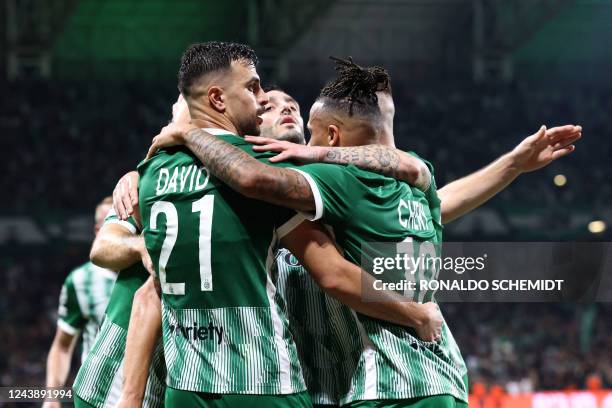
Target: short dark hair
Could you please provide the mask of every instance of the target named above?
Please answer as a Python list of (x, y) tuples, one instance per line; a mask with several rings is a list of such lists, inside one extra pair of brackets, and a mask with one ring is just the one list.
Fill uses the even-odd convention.
[(350, 116), (356, 115), (367, 116), (380, 114), (376, 92), (381, 91), (391, 93), (390, 76), (384, 68), (376, 66), (370, 67), (362, 67), (354, 63), (351, 57), (347, 59), (342, 59), (334, 57), (329, 57), (336, 62), (335, 68), (338, 73), (337, 78), (331, 81), (322, 89), (318, 98), (338, 109), (342, 110)]
[(189, 96), (192, 84), (204, 75), (212, 72), (229, 69), (232, 61), (244, 60), (256, 66), (258, 59), (253, 49), (247, 45), (238, 43), (213, 41), (190, 45), (185, 51), (182, 56), (178, 76), (178, 83), (179, 91), (185, 96)]
[(273, 84), (267, 84), (262, 87), (263, 91), (267, 93), (268, 92), (273, 91), (277, 91), (282, 92), (288, 94), (282, 87), (276, 84), (272, 83)]

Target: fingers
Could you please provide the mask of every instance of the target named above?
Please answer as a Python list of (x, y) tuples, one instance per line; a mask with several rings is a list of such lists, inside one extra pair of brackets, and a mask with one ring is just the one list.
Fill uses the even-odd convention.
[(152, 144), (149, 149), (145, 158), (145, 160), (147, 160), (149, 159), (155, 154), (158, 149), (157, 142), (157, 138), (156, 136), (153, 140)]
[(133, 213), (133, 207), (131, 203), (131, 199), (129, 195), (127, 183), (124, 178), (121, 178), (119, 186), (119, 190), (120, 198), (123, 204), (125, 210), (126, 214), (125, 220)]
[(582, 126), (567, 125), (562, 126), (554, 127), (547, 131), (547, 135), (551, 141), (555, 142), (562, 138), (580, 133), (582, 130)]
[(146, 248), (146, 243), (145, 245), (144, 237), (140, 236), (138, 244), (138, 250), (140, 254), (141, 261), (143, 265), (152, 276), (156, 276), (152, 261), (150, 256)]
[(292, 158), (291, 154), (287, 151), (282, 151), (282, 152), (275, 156), (270, 158), (269, 161), (272, 163), (280, 162), (288, 160)]
[(137, 181), (138, 179), (136, 174), (133, 178), (133, 173), (128, 173), (128, 179), (127, 177), (128, 187), (128, 193), (132, 207), (136, 206), (138, 203), (138, 185)]
[(582, 133), (576, 133), (578, 134), (573, 134), (565, 138), (561, 139), (552, 145), (553, 149), (556, 150), (566, 147), (571, 144), (572, 144), (578, 140), (582, 137)]
[(120, 219), (125, 220), (128, 218), (126, 214), (127, 214), (120, 195), (119, 189), (119, 185), (117, 185), (113, 191), (113, 207), (117, 215)]
[(417, 336), (423, 341), (426, 342), (435, 342), (440, 337), (438, 332), (437, 332), (433, 330), (430, 330), (425, 333), (422, 333)]
[(546, 131), (547, 129), (545, 125), (542, 125), (538, 131), (537, 133), (537, 137), (538, 139), (542, 139), (542, 138), (546, 137)]
[(552, 157), (554, 161), (555, 160), (561, 158), (570, 154), (575, 150), (575, 146), (574, 145), (570, 145), (566, 147), (558, 150), (557, 150), (552, 153)]
[(248, 135), (244, 137), (244, 138), (246, 142), (259, 145), (271, 144), (277, 142), (279, 142), (275, 139), (258, 136), (248, 136)]
[(264, 151), (280, 152), (284, 150), (285, 149), (281, 144), (277, 143), (271, 143), (273, 144), (257, 145), (253, 146), (253, 150), (261, 152)]

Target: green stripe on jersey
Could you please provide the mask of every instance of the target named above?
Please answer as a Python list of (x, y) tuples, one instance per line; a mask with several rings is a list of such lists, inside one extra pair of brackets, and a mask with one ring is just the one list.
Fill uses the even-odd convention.
[[(293, 215), (291, 211), (241, 196), (210, 174), (187, 148), (180, 146), (160, 151), (152, 158), (139, 164), (139, 198), (145, 241), (162, 286), (163, 331), (170, 386), (186, 390), (217, 393), (258, 394), (290, 394), (305, 390), (301, 370), (280, 297), (276, 292), (276, 277), (272, 270), (273, 252), (277, 239), (275, 230)], [(265, 163), (274, 154), (254, 152), (252, 146), (239, 137), (217, 130), (210, 130), (219, 137)]]
[(82, 361), (85, 359), (92, 345), (104, 315), (104, 311), (109, 300), (111, 290), (116, 274), (109, 270), (95, 266), (90, 261), (71, 271), (65, 281), (60, 296), (60, 303), (58, 311), (58, 326), (71, 334), (76, 334), (79, 330), (83, 330), (82, 351)]

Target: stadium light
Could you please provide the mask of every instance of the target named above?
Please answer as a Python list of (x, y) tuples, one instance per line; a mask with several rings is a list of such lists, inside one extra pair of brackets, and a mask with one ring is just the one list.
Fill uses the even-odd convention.
[(604, 232), (606, 229), (606, 225), (604, 221), (600, 220), (594, 220), (588, 224), (588, 228), (591, 233), (595, 234)]
[(567, 183), (567, 179), (565, 175), (561, 174), (559, 174), (555, 176), (553, 180), (554, 184), (558, 187), (562, 187), (563, 186)]

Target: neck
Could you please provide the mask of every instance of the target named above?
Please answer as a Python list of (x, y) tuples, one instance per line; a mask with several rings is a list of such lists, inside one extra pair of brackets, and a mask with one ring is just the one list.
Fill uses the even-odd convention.
[(390, 134), (386, 132), (384, 132), (381, 136), (379, 140), (378, 144), (394, 148), (396, 147), (395, 145), (394, 138), (392, 133)]
[(238, 131), (230, 120), (222, 114), (207, 107), (200, 108), (194, 106), (190, 106), (191, 122), (196, 126), (203, 128), (217, 128), (222, 129), (234, 134), (239, 135)]
[(382, 125), (381, 123), (379, 144), (395, 148), (394, 134), (393, 129), (393, 115), (389, 116), (385, 116)]

